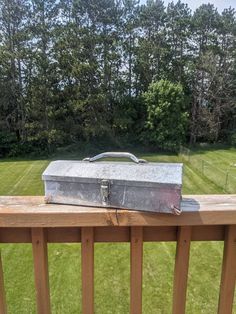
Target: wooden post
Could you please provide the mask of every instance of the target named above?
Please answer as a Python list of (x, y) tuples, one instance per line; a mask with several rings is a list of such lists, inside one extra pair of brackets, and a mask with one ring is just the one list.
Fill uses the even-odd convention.
[(221, 314), (231, 314), (232, 312), (234, 296), (235, 285), (236, 275), (236, 225), (231, 225), (226, 227), (224, 248), (221, 279), (220, 292), (219, 298), (218, 313)]
[(0, 254), (0, 313), (3, 314), (7, 314), (7, 310), (5, 294), (4, 283), (3, 270), (2, 266), (2, 262), (1, 253)]
[(131, 259), (130, 257), (131, 265), (131, 274), (130, 281), (131, 279), (130, 288), (130, 313), (133, 314), (141, 314), (142, 312), (142, 265), (143, 261), (142, 257), (143, 255), (143, 228), (141, 227), (131, 227)]
[(191, 227), (188, 226), (178, 227), (177, 244), (176, 252), (175, 267), (174, 275), (173, 298), (173, 305), (172, 314), (184, 314), (185, 312), (186, 297), (187, 287), (188, 272), (189, 262), (189, 258), (191, 238)]
[(50, 305), (49, 279), (48, 270), (48, 264), (47, 245), (47, 241), (45, 231), (43, 228), (32, 228), (32, 244), (33, 250), (34, 266), (35, 284), (36, 288), (36, 292), (37, 310), (38, 314), (51, 314)]
[(94, 312), (94, 231), (92, 227), (83, 227), (81, 230), (81, 247), (82, 269), (82, 313), (85, 314), (93, 314)]

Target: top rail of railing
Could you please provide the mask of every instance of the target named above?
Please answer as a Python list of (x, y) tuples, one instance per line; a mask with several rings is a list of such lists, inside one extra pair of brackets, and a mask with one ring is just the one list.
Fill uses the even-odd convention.
[(44, 204), (44, 198), (40, 196), (0, 196), (0, 227), (63, 227), (108, 226), (160, 226), (203, 225), (236, 224), (236, 195), (187, 195), (183, 197), (181, 205), (182, 212), (180, 216), (168, 214), (152, 213), (137, 211), (113, 209), (109, 209), (94, 207), (48, 204)]

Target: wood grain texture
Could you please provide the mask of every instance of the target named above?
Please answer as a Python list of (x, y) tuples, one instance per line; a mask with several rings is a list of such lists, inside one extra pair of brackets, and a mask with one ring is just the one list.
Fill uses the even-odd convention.
[[(124, 226), (118, 227), (104, 226), (106, 227), (94, 227), (94, 242), (130, 242), (130, 231), (131, 227)], [(54, 228), (45, 228), (48, 243), (77, 243), (81, 242), (81, 227), (58, 227)], [(177, 241), (177, 226), (152, 226), (148, 227), (146, 225), (143, 229), (143, 242), (158, 242), (163, 241), (168, 242), (173, 241)], [(224, 232), (225, 226), (221, 225), (217, 225), (207, 226), (204, 225), (200, 226), (192, 226), (192, 232), (191, 241), (220, 241), (224, 240)], [(0, 243), (31, 243), (31, 228), (0, 228)]]
[(222, 269), (221, 281), (220, 290), (218, 310), (218, 314), (231, 314), (232, 312), (234, 296), (236, 276), (236, 225), (231, 225), (226, 227), (225, 234), (225, 238), (223, 258)]
[[(0, 197), (0, 243), (28, 243), (32, 242), (34, 259), (35, 279), (38, 313), (50, 314), (50, 298), (48, 276), (47, 243), (76, 242), (82, 242), (82, 305), (83, 313), (88, 314), (94, 313), (94, 242), (131, 242), (131, 278), (130, 309), (131, 313), (139, 314), (142, 310), (142, 258), (144, 241), (177, 241), (176, 259), (174, 280), (173, 313), (184, 313), (186, 295), (190, 241), (216, 241), (225, 240), (224, 254), (219, 303), (219, 314), (226, 314), (231, 313), (235, 286), (236, 266), (236, 195), (206, 195), (204, 196), (189, 196), (184, 198), (182, 204), (183, 213), (179, 216), (134, 211), (63, 205), (44, 205), (42, 197)], [(4, 313), (0, 308), (0, 313)]]
[(60, 228), (45, 228), (47, 231), (47, 239), (48, 243), (76, 243), (81, 242), (81, 228), (77, 227), (71, 227), (65, 228), (67, 227), (62, 228), (58, 227)]
[(188, 272), (189, 262), (189, 258), (191, 238), (191, 227), (187, 226), (182, 226), (184, 227), (179, 227), (178, 231), (177, 240), (176, 254), (175, 263), (174, 277), (173, 294), (173, 305), (172, 314), (184, 314), (185, 312), (186, 297), (187, 287)]
[(2, 262), (1, 253), (0, 256), (0, 313), (3, 314), (7, 314), (7, 310), (6, 299), (4, 285), (4, 280), (3, 271)]
[(50, 204), (45, 204), (42, 197), (0, 197), (0, 227), (60, 227), (111, 226), (178, 226), (193, 225), (197, 226), (206, 225), (217, 225), (236, 224), (236, 195), (206, 195), (204, 196), (192, 196), (184, 197), (181, 206), (183, 213), (179, 216), (168, 214), (152, 213), (127, 210), (120, 210), (91, 207)]
[(50, 301), (49, 283), (48, 266), (48, 261), (47, 246), (46, 233), (44, 229), (40, 228), (32, 228), (32, 246), (33, 250), (34, 268), (35, 283), (36, 291), (37, 313), (40, 314), (51, 314)]
[(82, 269), (82, 313), (85, 314), (93, 314), (94, 312), (94, 231), (92, 227), (84, 227), (81, 231), (81, 247)]
[(133, 314), (141, 314), (142, 312), (142, 271), (143, 257), (142, 259), (143, 253), (143, 228), (141, 227), (131, 227), (131, 231), (130, 244), (131, 245), (130, 250), (131, 254), (130, 255), (130, 262), (131, 266), (130, 275), (130, 313)]

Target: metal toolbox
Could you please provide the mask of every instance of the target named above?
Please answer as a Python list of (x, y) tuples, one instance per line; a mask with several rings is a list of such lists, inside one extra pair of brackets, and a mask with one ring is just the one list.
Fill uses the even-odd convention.
[[(158, 163), (150, 162), (140, 159), (129, 153), (119, 153), (112, 152), (100, 154), (92, 158), (86, 158), (81, 161), (76, 161), (60, 160), (51, 162), (44, 172), (42, 176), (45, 186), (45, 198), (47, 203), (53, 203), (92, 206), (111, 207), (125, 209), (130, 209), (144, 211), (180, 214), (181, 189), (182, 185), (182, 164), (176, 163)], [(121, 157), (130, 158), (133, 162), (126, 162), (108, 161), (94, 162), (105, 157)]]

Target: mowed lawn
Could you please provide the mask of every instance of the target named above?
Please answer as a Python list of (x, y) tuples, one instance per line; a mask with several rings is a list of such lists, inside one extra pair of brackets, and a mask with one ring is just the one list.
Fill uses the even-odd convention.
[[(43, 195), (44, 191), (41, 176), (43, 171), (47, 166), (50, 161), (48, 160), (15, 160), (4, 160), (0, 161), (0, 176), (1, 180), (0, 191), (0, 195)], [(223, 193), (223, 189), (216, 185), (199, 171), (194, 168), (188, 163), (184, 164), (183, 189), (183, 194), (206, 194)], [(144, 154), (139, 156), (151, 162), (182, 162), (177, 155), (149, 154)], [(234, 153), (236, 163), (236, 149)], [(71, 159), (68, 155), (66, 158)], [(73, 159), (75, 159), (73, 154)], [(199, 154), (196, 154), (197, 157)]]
[[(129, 313), (129, 276), (130, 272), (129, 259), (129, 244), (114, 244), (95, 244), (95, 305), (97, 314), (116, 313), (124, 314)], [(217, 308), (223, 244), (215, 242), (194, 242), (191, 247), (191, 251), (187, 303), (187, 313), (201, 313), (212, 314), (217, 312)], [(52, 307), (52, 313), (59, 314), (66, 314), (81, 313), (81, 277), (80, 244), (49, 244), (49, 269)], [(143, 306), (143, 314), (171, 314), (172, 289), (175, 249), (175, 243), (145, 243), (144, 248), (144, 257)], [(31, 245), (5, 245), (1, 246), (8, 306), (9, 313), (16, 314), (36, 313)], [(50, 160), (9, 160), (0, 161), (0, 195), (43, 195), (43, 185), (40, 176)], [(206, 194), (223, 193), (222, 189), (213, 183), (199, 171), (194, 169), (188, 162), (184, 168), (184, 177), (183, 194)], [(226, 168), (236, 160), (236, 150), (222, 150), (196, 151), (197, 154)], [(174, 155), (150, 154), (138, 155), (151, 161), (175, 162), (179, 161), (179, 157)], [(236, 303), (233, 310), (236, 314)]]

